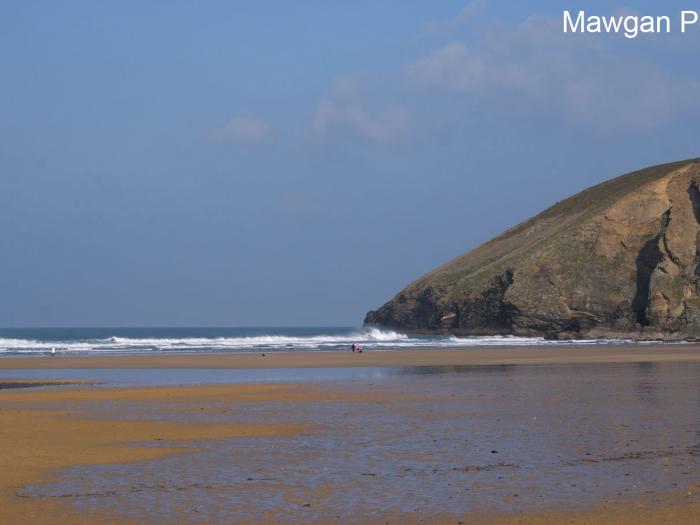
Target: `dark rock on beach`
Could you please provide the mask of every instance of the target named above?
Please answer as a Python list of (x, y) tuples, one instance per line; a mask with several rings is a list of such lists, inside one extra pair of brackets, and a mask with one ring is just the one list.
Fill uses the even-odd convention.
[(421, 277), (380, 308), (367, 314), (365, 324), (420, 333), (543, 335), (551, 338), (574, 337), (614, 337), (686, 339), (699, 337), (700, 331), (700, 158), (648, 168), (622, 176), (587, 189), (561, 202), (493, 239)]

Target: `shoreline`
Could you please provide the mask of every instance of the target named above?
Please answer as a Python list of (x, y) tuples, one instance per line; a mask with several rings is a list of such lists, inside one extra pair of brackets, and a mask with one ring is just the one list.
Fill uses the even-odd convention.
[(186, 369), (190, 368), (227, 369), (318, 368), (443, 366), (534, 365), (627, 363), (642, 362), (700, 362), (700, 343), (689, 343), (680, 345), (663, 344), (593, 347), (587, 346), (550, 347), (544, 346), (522, 347), (427, 349), (390, 349), (378, 351), (371, 350), (358, 354), (347, 351), (286, 351), (238, 353), (189, 353), (185, 354), (167, 353), (154, 355), (140, 354), (134, 355), (24, 356), (8, 356), (0, 358), (0, 370), (61, 369), (108, 369), (112, 368), (135, 369)]

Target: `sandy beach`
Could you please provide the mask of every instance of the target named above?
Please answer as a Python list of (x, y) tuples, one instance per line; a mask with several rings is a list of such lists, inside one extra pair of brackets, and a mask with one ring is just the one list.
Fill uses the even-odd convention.
[[(2, 523), (40, 522), (49, 524), (166, 523), (461, 523), (543, 524), (548, 523), (696, 523), (700, 510), (700, 480), (695, 474), (698, 452), (692, 398), (700, 368), (700, 346), (687, 344), (659, 346), (382, 351), (362, 353), (306, 352), (259, 355), (189, 355), (7, 358), (0, 360), (0, 430), (0, 516)], [(343, 368), (400, 370), (395, 376), (357, 376), (353, 381), (287, 384), (208, 384), (181, 386), (63, 384), (69, 379), (32, 381), (4, 380), (2, 371), (99, 370), (112, 369), (167, 369)]]

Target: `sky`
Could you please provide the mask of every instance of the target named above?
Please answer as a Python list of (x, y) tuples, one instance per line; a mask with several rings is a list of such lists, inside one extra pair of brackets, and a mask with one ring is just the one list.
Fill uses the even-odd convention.
[(440, 1), (128, 1), (120, 2), (1, 0), (0, 15), (0, 326), (359, 326), (366, 312), (381, 305), (415, 278), (566, 197), (596, 183), (648, 165), (700, 156), (700, 31), (638, 37), (562, 34), (562, 9), (584, 9), (591, 14), (637, 13), (674, 16), (689, 5), (680, 2)]

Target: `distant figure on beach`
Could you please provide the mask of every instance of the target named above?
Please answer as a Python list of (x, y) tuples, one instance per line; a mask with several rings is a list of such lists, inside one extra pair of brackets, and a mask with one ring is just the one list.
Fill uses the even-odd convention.
[(357, 344), (356, 343), (352, 343), (351, 348), (351, 349), (353, 353), (356, 352), (357, 348)]
[(55, 356), (56, 352), (56, 348), (54, 347), (52, 347), (51, 350), (51, 355), (54, 356)]

